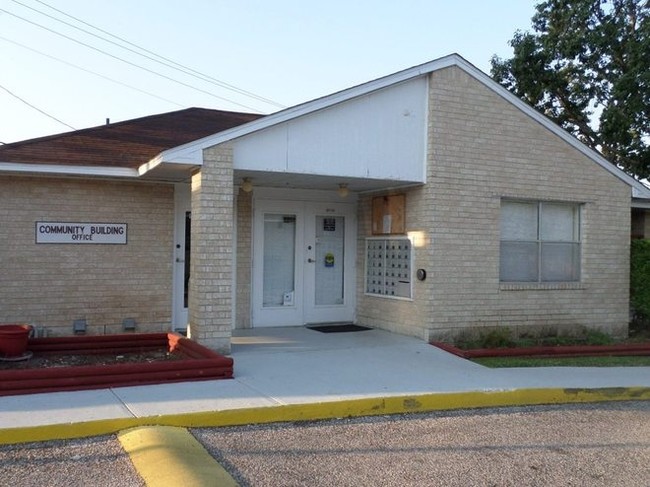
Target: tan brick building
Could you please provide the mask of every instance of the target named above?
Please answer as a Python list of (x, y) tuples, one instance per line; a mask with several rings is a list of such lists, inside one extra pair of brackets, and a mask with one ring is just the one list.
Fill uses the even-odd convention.
[(0, 322), (30, 322), (54, 335), (73, 333), (73, 322), (85, 319), (86, 333), (112, 333), (123, 329), (125, 319), (135, 321), (137, 331), (188, 328), (190, 337), (227, 353), (233, 328), (292, 326), (326, 322), (353, 322), (429, 339), (449, 338), (469, 329), (508, 326), (521, 333), (552, 329), (598, 328), (621, 336), (628, 328), (629, 236), (648, 237), (650, 191), (558, 128), (455, 54), (266, 117), (193, 109), (33, 140), (0, 147)]

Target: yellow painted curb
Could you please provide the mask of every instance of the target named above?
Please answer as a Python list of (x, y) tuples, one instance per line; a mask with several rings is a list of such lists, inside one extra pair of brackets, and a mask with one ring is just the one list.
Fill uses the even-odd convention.
[(619, 387), (615, 388), (570, 389), (558, 388), (446, 393), (356, 399), (316, 403), (257, 407), (252, 408), (177, 414), (172, 415), (101, 420), (79, 423), (0, 429), (0, 444), (9, 444), (84, 437), (115, 433), (132, 427), (153, 425), (187, 427), (213, 427), (350, 417), (425, 412), (444, 410), (512, 406), (642, 400), (650, 400), (650, 387)]
[(124, 449), (129, 455), (136, 469), (148, 486), (153, 487), (200, 487), (207, 486), (234, 487), (238, 485), (234, 480), (214, 459), (187, 429), (167, 426), (145, 426), (122, 431), (118, 434), (118, 438)]

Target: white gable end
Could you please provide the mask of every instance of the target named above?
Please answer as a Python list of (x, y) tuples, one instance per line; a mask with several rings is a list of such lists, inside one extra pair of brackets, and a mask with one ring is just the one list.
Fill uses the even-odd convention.
[(407, 182), (424, 182), (426, 153), (427, 99), (427, 79), (425, 75), (298, 117), (236, 139), (232, 141), (234, 169), (271, 172), (279, 172), (357, 178), (388, 179)]

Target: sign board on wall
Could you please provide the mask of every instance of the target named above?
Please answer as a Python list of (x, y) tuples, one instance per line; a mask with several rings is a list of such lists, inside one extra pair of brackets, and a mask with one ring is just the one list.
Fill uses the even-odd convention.
[(396, 194), (398, 195), (380, 196), (373, 198), (372, 203), (372, 235), (378, 235), (405, 234), (405, 194)]
[(80, 223), (74, 222), (35, 222), (36, 244), (108, 244), (125, 245), (127, 242), (127, 223), (88, 223), (84, 222)]

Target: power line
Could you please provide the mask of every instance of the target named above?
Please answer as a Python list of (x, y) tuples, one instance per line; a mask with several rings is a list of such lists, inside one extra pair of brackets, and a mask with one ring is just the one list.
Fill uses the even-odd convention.
[[(259, 101), (281, 108), (286, 108), (286, 106), (268, 98), (259, 95), (200, 72), (194, 69), (163, 56), (98, 27), (79, 18), (71, 15), (40, 0), (33, 0), (61, 14), (118, 40), (174, 65), (174, 67), (164, 63), (160, 64), (180, 70), (185, 73), (196, 77), (204, 81), (211, 82), (219, 86), (253, 98)], [(105, 41), (110, 42), (102, 37), (89, 33)], [(21, 3), (16, 0), (11, 0), (17, 3)], [(45, 15), (42, 11), (38, 11)], [(125, 49), (123, 46), (118, 46)], [(80, 29), (85, 32), (87, 31)], [(140, 53), (135, 53), (141, 55)]]
[(134, 90), (144, 94), (183, 108), (184, 105), (133, 86), (80, 66), (32, 48), (16, 41), (0, 36), (0, 40), (10, 43), (40, 55), (59, 62), (74, 68), (102, 78), (106, 80)]
[(7, 88), (0, 84), (0, 88), (7, 92), (8, 94), (17, 99), (28, 106), (44, 115), (67, 127), (73, 130), (77, 130), (74, 127), (62, 121), (48, 113), (28, 102), (11, 91)]
[(34, 0), (39, 3), (65, 16), (94, 29), (122, 42), (154, 56), (158, 59), (115, 42), (111, 40), (53, 16), (16, 0), (11, 1), (49, 18), (106, 42), (169, 68), (201, 80), (267, 104), (273, 105), (279, 108), (285, 108), (285, 106), (274, 101), (217, 79), (167, 58), (93, 25), (52, 6), (40, 0)]
[(18, 15), (4, 9), (0, 8), (0, 11), (33, 25), (88, 48), (101, 53), (107, 56), (160, 77), (207, 95), (253, 111), (258, 111), (254, 108), (249, 106), (224, 97), (220, 96), (178, 80), (139, 65), (124, 59), (78, 40)]

